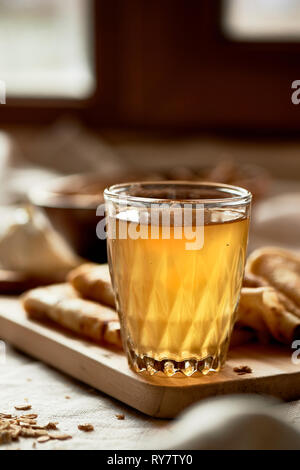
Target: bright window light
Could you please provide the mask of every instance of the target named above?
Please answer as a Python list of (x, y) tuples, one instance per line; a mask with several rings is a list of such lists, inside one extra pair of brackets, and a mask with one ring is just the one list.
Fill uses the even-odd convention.
[(291, 41), (300, 39), (300, 0), (223, 0), (224, 10), (223, 26), (226, 34), (233, 39), (249, 41)]
[(95, 85), (92, 58), (92, 15), (91, 2), (87, 0), (0, 0), (0, 80), (5, 82), (7, 97), (64, 98), (83, 99), (89, 97), (93, 91)]

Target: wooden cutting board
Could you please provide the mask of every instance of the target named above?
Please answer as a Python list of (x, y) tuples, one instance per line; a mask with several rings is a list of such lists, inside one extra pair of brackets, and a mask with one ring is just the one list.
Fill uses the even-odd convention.
[[(152, 377), (136, 374), (129, 369), (124, 354), (102, 347), (78, 337), (49, 323), (39, 323), (28, 319), (20, 303), (17, 298), (1, 297), (0, 302), (0, 339), (9, 342), (21, 350), (113, 397), (151, 416), (165, 418), (174, 417), (187, 406), (201, 399), (216, 395), (234, 393), (257, 393), (270, 394), (286, 400), (300, 399), (300, 366), (292, 363), (291, 358), (293, 350), (279, 346), (262, 346), (254, 343), (231, 349), (225, 368), (217, 375), (187, 377), (181, 376), (169, 378), (157, 375)], [(253, 373), (239, 376), (232, 369), (241, 365), (247, 365), (252, 368)]]

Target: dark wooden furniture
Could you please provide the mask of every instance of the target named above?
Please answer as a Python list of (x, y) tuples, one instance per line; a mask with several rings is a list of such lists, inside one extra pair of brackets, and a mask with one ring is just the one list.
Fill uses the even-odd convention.
[(285, 131), (298, 131), (300, 127), (300, 108), (291, 103), (291, 82), (300, 77), (300, 43), (237, 42), (226, 38), (222, 29), (222, 0), (196, 0), (151, 0), (115, 0), (111, 2), (104, 0), (94, 0), (94, 52), (97, 86), (94, 95), (85, 101), (63, 100), (32, 100), (8, 98), (6, 106), (0, 106), (0, 123), (18, 122), (29, 123), (51, 122), (61, 115), (68, 113), (79, 117), (87, 124), (95, 127), (132, 128), (159, 130), (247, 130), (263, 132)]

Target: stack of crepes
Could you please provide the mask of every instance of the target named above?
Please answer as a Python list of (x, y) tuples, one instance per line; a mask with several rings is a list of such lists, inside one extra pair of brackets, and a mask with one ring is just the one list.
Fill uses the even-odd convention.
[(300, 254), (273, 247), (266, 247), (254, 251), (249, 257), (246, 264), (244, 281), (239, 304), (236, 327), (248, 327), (254, 330), (261, 341), (268, 341), (271, 337), (282, 343), (291, 345), (292, 341), (300, 337)]
[(120, 349), (122, 348), (120, 332), (120, 326), (115, 307), (114, 297), (111, 285), (108, 264), (101, 265), (91, 264), (87, 263), (80, 266), (71, 271), (68, 276), (68, 282), (49, 286), (32, 289), (23, 295), (23, 305), (29, 317), (40, 320), (45, 319), (49, 319), (66, 328), (80, 335), (100, 343), (105, 343)]
[[(239, 304), (235, 332), (250, 331), (255, 334), (258, 339), (265, 342), (274, 339), (282, 343), (290, 345), (293, 340), (300, 336), (300, 255), (277, 248), (263, 248), (253, 252), (247, 261), (244, 281)], [(23, 297), (24, 306), (29, 316), (38, 319), (47, 318), (81, 335), (98, 342), (113, 345), (118, 348), (122, 348), (119, 320), (115, 308), (115, 303), (110, 280), (108, 265), (97, 265), (88, 263), (80, 266), (69, 273), (67, 283), (37, 288), (26, 293)], [(250, 338), (246, 334), (240, 338)]]

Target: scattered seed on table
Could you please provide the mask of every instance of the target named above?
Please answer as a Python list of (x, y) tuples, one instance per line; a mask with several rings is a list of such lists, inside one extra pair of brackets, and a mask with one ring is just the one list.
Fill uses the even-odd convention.
[(44, 436), (42, 436), (37, 439), (37, 442), (42, 443), (48, 442), (51, 438), (49, 437), (51, 436), (46, 435)]
[(19, 411), (26, 411), (31, 409), (32, 407), (31, 405), (27, 404), (21, 404), (23, 405), (18, 405), (14, 406), (15, 409)]
[(123, 414), (117, 414), (115, 415), (118, 420), (124, 420), (125, 419), (125, 415)]
[(78, 429), (85, 432), (89, 432), (94, 431), (94, 429), (93, 425), (89, 423), (84, 423), (86, 424), (80, 424), (78, 425)]

